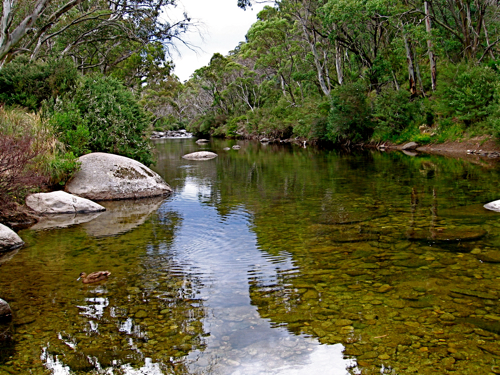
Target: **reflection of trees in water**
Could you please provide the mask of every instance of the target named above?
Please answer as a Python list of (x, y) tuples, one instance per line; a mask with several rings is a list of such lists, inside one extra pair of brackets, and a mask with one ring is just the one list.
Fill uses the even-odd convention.
[[(162, 207), (136, 228), (118, 236), (95, 238), (86, 234), (85, 228), (80, 226), (54, 231), (28, 232), (32, 237), (26, 236), (30, 245), (2, 267), (1, 289), (5, 298), (15, 307), (15, 352), (8, 352), (13, 358), (4, 358), (0, 366), (8, 360), (11, 364), (7, 366), (21, 373), (44, 366), (61, 373), (103, 373), (107, 371), (126, 372), (127, 368), (141, 369), (152, 374), (160, 370), (164, 373), (188, 373), (182, 357), (194, 349), (203, 350), (205, 333), (201, 322), (205, 315), (205, 308), (198, 296), (200, 282), (196, 277), (185, 272), (182, 264), (176, 264), (170, 253), (174, 236), (182, 224), (181, 214)], [(113, 274), (105, 283), (84, 285), (75, 281), (82, 269), (90, 271), (92, 267), (107, 267)], [(23, 278), (16, 277), (22, 272)]]
[[(176, 266), (163, 259), (159, 262), (155, 259), (148, 258), (144, 272), (112, 287), (118, 291), (111, 291), (111, 287), (89, 287), (86, 291), (87, 296), (82, 304), (78, 306), (79, 313), (70, 326), (59, 331), (59, 340), (50, 342), (47, 348), (47, 356), (58, 355), (61, 362), (75, 371), (87, 371), (110, 368), (120, 368), (125, 365), (140, 368), (149, 359), (160, 367), (162, 371), (179, 373), (183, 368), (182, 361), (176, 360), (195, 349), (204, 349), (204, 334), (201, 321), (205, 313), (202, 301), (196, 297), (197, 281), (188, 275), (173, 274), (168, 268)], [(156, 268), (160, 264), (161, 269)]]
[(89, 286), (84, 288), (85, 300), (77, 306), (79, 312), (75, 321), (72, 317), (72, 325), (59, 332), (59, 340), (50, 343), (46, 348), (45, 358), (58, 358), (61, 363), (70, 367), (72, 371), (86, 371), (111, 369), (140, 368), (147, 364), (166, 373), (184, 373), (188, 372), (181, 358), (194, 349), (203, 350), (205, 343), (202, 322), (206, 310), (197, 295), (201, 285), (198, 279), (182, 271), (182, 265), (176, 265), (169, 253), (173, 235), (183, 220), (177, 213), (160, 209), (158, 213), (151, 218), (151, 233), (144, 244), (146, 252), (140, 256), (140, 272), (131, 273), (125, 278), (116, 277), (116, 282), (108, 282), (102, 286)]

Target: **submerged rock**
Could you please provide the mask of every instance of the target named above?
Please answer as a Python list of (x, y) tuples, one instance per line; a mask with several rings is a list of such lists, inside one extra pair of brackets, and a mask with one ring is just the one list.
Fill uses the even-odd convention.
[(6, 226), (0, 223), (0, 252), (10, 251), (23, 246), (25, 244), (20, 237), (12, 230)]
[(54, 191), (56, 192), (44, 193), (38, 193), (30, 195), (26, 198), (26, 205), (39, 214), (64, 214), (87, 213), (105, 211), (104, 207), (88, 199), (83, 198), (61, 191)]
[(212, 152), (206, 151), (199, 151), (201, 152), (196, 152), (184, 155), (183, 157), (184, 159), (193, 160), (209, 160), (214, 158), (218, 156), (218, 155)]
[(431, 230), (415, 229), (407, 232), (407, 238), (412, 241), (419, 241), (439, 243), (450, 243), (466, 241), (474, 241), (480, 239), (488, 233), (481, 228), (463, 227), (452, 228), (442, 228)]
[(493, 250), (489, 250), (483, 252), (475, 253), (476, 258), (484, 262), (491, 263), (500, 263), (500, 251)]
[(195, 142), (198, 144), (210, 143), (209, 142), (209, 140), (205, 139), (199, 139)]
[(150, 197), (165, 195), (169, 194), (173, 191), (170, 186), (156, 173), (141, 163), (129, 158), (117, 155), (104, 153), (92, 153), (81, 157), (80, 156), (81, 168), (70, 182), (66, 185), (65, 190), (78, 196), (94, 200), (114, 200)]

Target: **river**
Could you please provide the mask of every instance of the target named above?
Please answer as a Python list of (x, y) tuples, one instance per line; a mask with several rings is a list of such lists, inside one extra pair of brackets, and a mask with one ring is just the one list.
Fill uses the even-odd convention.
[[(465, 161), (427, 155), (411, 156), (398, 152), (384, 153), (376, 151), (349, 153), (288, 145), (265, 145), (250, 142), (214, 140), (200, 147), (191, 139), (156, 140), (157, 163), (154, 169), (174, 188), (174, 194), (165, 198), (103, 203), (108, 210), (101, 214), (76, 216), (72, 222), (51, 219), (19, 232), (27, 246), (0, 259), (0, 297), (8, 301), (15, 313), (12, 323), (0, 327), (13, 332), (13, 340), (0, 346), (0, 374), (287, 374), (500, 374), (500, 213), (484, 210), (483, 204), (498, 199), (499, 168), (495, 165), (476, 165)], [(107, 282), (85, 285), (75, 281), (80, 273), (107, 269), (112, 272)], [(180, 156), (198, 150), (211, 150), (220, 156), (210, 161), (187, 161)], [(242, 149), (223, 150), (237, 143)]]

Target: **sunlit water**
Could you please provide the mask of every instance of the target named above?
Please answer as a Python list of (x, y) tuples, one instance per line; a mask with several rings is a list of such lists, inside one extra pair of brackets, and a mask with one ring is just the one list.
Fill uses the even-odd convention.
[[(13, 335), (0, 349), (0, 374), (342, 374), (477, 374), (500, 373), (500, 282), (500, 214), (487, 211), (481, 205), (498, 198), (498, 167), (435, 157), (371, 152), (343, 155), (333, 151), (240, 142), (242, 149), (226, 151), (221, 149), (234, 143), (221, 141), (199, 147), (192, 139), (157, 141), (158, 162), (155, 168), (172, 186), (175, 194), (167, 198), (104, 203), (108, 210), (102, 214), (48, 219), (20, 233), (27, 245), (16, 253), (0, 257), (0, 297), (8, 301), (15, 312), (14, 320), (0, 329)], [(112, 274), (108, 281), (86, 286), (76, 281), (79, 273), (108, 269)], [(209, 161), (186, 161), (180, 156), (196, 150), (214, 150), (220, 157)]]

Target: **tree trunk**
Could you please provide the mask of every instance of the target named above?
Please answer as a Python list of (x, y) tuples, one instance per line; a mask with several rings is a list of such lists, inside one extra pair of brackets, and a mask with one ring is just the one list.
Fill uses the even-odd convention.
[(436, 91), (436, 78), (437, 74), (435, 57), (433, 51), (433, 47), (431, 37), (431, 23), (429, 7), (428, 1), (425, 1), (424, 4), (426, 17), (425, 22), (426, 26), (426, 30), (428, 34), (427, 45), (430, 65), (431, 75), (431, 83), (432, 91)]
[(315, 64), (318, 76), (318, 80), (321, 88), (324, 94), (329, 97), (330, 95), (330, 89), (325, 82), (323, 68), (321, 65), (320, 59), (317, 51), (316, 44), (313, 37), (310, 36), (306, 26), (306, 19), (300, 18), (305, 40), (309, 45), (313, 54)]
[(335, 46), (336, 51), (335, 56), (336, 68), (337, 78), (339, 85), (343, 85), (343, 80), (342, 61), (342, 53), (339, 45), (336, 41)]
[(407, 61), (409, 76), (409, 82), (410, 92), (412, 96), (416, 96), (417, 94), (417, 85), (414, 67), (413, 58), (413, 57), (410, 44), (404, 31), (403, 29), (403, 33), (402, 33), (404, 41), (406, 53)]
[(19, 43), (26, 34), (29, 29), (33, 26), (48, 4), (49, 0), (38, 0), (35, 4), (32, 12), (25, 17), (12, 31), (9, 30), (15, 17), (15, 0), (3, 0), (3, 12), (0, 21), (0, 62), (3, 62), (6, 56), (13, 51), (13, 50)]

